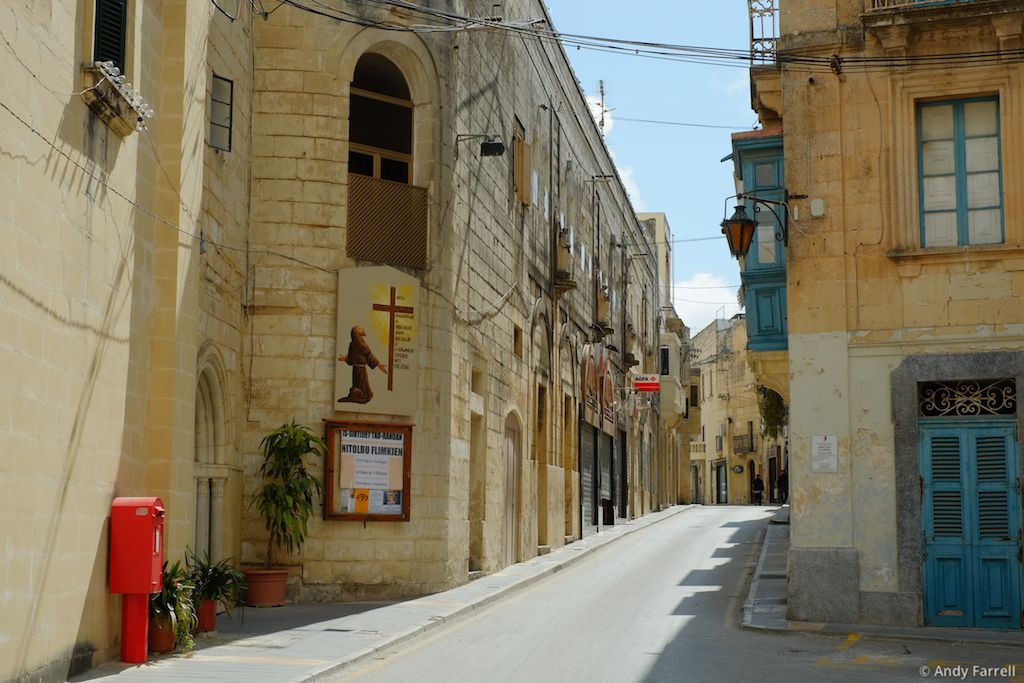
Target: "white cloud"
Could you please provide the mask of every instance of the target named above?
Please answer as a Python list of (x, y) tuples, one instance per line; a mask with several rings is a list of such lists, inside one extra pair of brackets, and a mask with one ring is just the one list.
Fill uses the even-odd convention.
[(746, 71), (738, 70), (738, 72), (735, 77), (730, 80), (725, 80), (718, 78), (714, 78), (711, 83), (712, 88), (717, 91), (723, 93), (733, 102), (737, 105), (741, 105), (745, 107), (749, 106), (750, 90), (750, 78)]
[[(600, 128), (601, 114), (601, 101), (599, 97), (587, 95), (586, 99), (595, 122)], [(603, 132), (606, 136), (611, 133), (614, 124), (614, 120), (609, 109), (605, 109), (604, 118), (604, 128)]]
[(623, 184), (635, 211), (640, 212), (646, 211), (645, 204), (640, 194), (639, 188), (632, 168), (627, 166), (621, 166), (615, 164)]
[(736, 301), (737, 288), (725, 287), (730, 283), (718, 276), (708, 272), (699, 272), (688, 279), (674, 283), (672, 297), (676, 312), (690, 330), (693, 336), (717, 318), (729, 318), (739, 312), (740, 308)]

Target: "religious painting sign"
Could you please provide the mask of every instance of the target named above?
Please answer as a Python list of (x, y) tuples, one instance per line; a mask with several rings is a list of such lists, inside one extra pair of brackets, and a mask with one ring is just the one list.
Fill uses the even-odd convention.
[(419, 280), (390, 267), (342, 268), (339, 273), (337, 343), (335, 382), (335, 411), (396, 415), (414, 415), (417, 407), (418, 393), (418, 308)]
[(616, 435), (616, 423), (617, 419), (614, 382), (612, 368), (607, 351), (602, 356), (599, 366), (600, 384), (601, 428), (604, 432), (612, 436)]
[(325, 486), (326, 494), (324, 519), (329, 520), (392, 521), (408, 521), (410, 508), (412, 425), (333, 421), (327, 423), (328, 456), (325, 460)]
[(589, 424), (600, 427), (600, 402), (597, 361), (592, 344), (585, 344), (583, 352), (583, 357), (581, 365), (582, 372), (583, 402), (583, 419)]

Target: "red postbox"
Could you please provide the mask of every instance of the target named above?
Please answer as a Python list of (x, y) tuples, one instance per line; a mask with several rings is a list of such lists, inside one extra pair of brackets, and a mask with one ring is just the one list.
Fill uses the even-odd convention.
[(162, 589), (161, 573), (164, 553), (164, 505), (158, 497), (120, 497), (113, 500), (111, 511), (110, 542), (110, 592), (124, 594), (122, 605), (121, 660), (130, 663), (146, 662), (148, 638), (148, 607), (149, 595)]

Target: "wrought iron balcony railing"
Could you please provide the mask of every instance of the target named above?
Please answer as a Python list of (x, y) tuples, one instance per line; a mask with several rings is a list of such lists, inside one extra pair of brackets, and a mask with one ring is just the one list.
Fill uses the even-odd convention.
[(753, 434), (745, 434), (743, 435), (733, 436), (733, 452), (737, 454), (742, 453), (746, 453), (755, 451), (755, 439)]
[(779, 12), (777, 0), (748, 0), (748, 7), (750, 19), (750, 57), (752, 65), (758, 64), (763, 65), (776, 63), (777, 46), (779, 35)]

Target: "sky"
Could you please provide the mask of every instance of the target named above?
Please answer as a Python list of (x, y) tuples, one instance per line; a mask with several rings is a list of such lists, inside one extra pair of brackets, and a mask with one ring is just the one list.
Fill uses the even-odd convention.
[[(605, 140), (637, 212), (665, 212), (673, 237), (673, 299), (677, 313), (694, 335), (718, 317), (729, 317), (740, 310), (735, 301), (740, 280), (737, 262), (730, 257), (720, 230), (726, 198), (734, 193), (731, 162), (719, 162), (731, 152), (731, 132), (753, 129), (757, 117), (750, 108), (748, 67), (740, 61), (737, 66), (717, 66), (652, 59), (569, 47), (567, 53), (585, 94), (595, 103), (599, 100), (599, 81), (604, 81), (606, 117)], [(749, 22), (745, 0), (722, 0), (700, 3), (677, 0), (544, 0), (558, 32), (706, 47), (749, 49)], [(624, 119), (637, 119), (731, 127), (726, 129), (643, 123)]]

